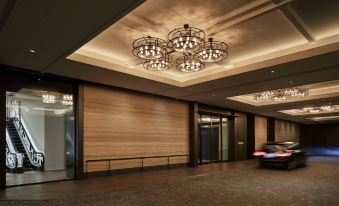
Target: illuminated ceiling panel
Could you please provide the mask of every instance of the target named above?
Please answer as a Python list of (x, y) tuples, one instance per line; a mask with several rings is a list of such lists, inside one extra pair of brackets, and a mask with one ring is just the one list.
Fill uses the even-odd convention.
[[(224, 1), (208, 0), (149, 0), (112, 25), (66, 58), (68, 59), (156, 81), (182, 87), (267, 67), (338, 50), (339, 35), (333, 32), (325, 39), (319, 39), (315, 42), (310, 43), (279, 9), (290, 4), (291, 0), (285, 0), (278, 4), (268, 0), (253, 1), (249, 0), (234, 1), (228, 0)], [(133, 40), (146, 36), (153, 36), (167, 40), (167, 34), (172, 30), (185, 24), (205, 30), (207, 37), (213, 37), (217, 40), (229, 43), (229, 57), (220, 62), (208, 64), (203, 71), (188, 74), (180, 72), (173, 68), (166, 71), (154, 72), (144, 69), (141, 61), (131, 54)]]
[(257, 93), (248, 94), (237, 96), (226, 98), (228, 99), (255, 106), (261, 106), (278, 104), (282, 104), (292, 102), (299, 102), (309, 100), (326, 98), (339, 96), (339, 80), (337, 81), (333, 81), (314, 84), (304, 85), (302, 85), (303, 88), (308, 89), (309, 93), (309, 95), (308, 96), (291, 99), (287, 100), (283, 102), (269, 101), (257, 101), (255, 100), (255, 96)]
[(339, 116), (325, 116), (321, 117), (316, 117), (308, 118), (309, 120), (318, 121), (330, 121), (339, 120)]
[[(317, 107), (312, 106), (300, 108), (291, 109), (287, 110), (283, 110), (279, 111), (279, 112), (291, 115), (303, 116), (304, 115), (313, 115), (324, 114), (335, 113), (339, 112), (339, 105), (324, 105), (325, 107), (329, 106), (333, 107), (333, 110), (322, 110), (321, 107), (323, 106), (315, 106)], [(310, 109), (306, 111), (301, 111), (306, 108), (310, 108)]]

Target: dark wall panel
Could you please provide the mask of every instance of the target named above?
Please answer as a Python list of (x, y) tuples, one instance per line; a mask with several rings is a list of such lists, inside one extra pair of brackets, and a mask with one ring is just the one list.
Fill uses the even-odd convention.
[(198, 110), (198, 104), (196, 103), (189, 103), (189, 154), (190, 156), (189, 161), (189, 165), (192, 167), (194, 167), (198, 166), (198, 161), (199, 151), (198, 146), (199, 148), (198, 131), (198, 117), (199, 119)]
[(252, 159), (253, 157), (253, 155), (252, 155), (255, 150), (255, 127), (256, 129), (255, 120), (255, 115), (253, 114), (247, 114), (247, 157), (248, 159)]
[(236, 113), (235, 124), (235, 155), (234, 159), (235, 161), (242, 160), (246, 160), (247, 158), (247, 114), (245, 113)]
[(268, 117), (267, 120), (267, 142), (271, 142), (275, 141), (275, 119), (270, 117)]
[(339, 147), (339, 124), (337, 123), (333, 123), (331, 124), (327, 124), (307, 125), (302, 125), (301, 128), (301, 134), (302, 142), (304, 146), (325, 147)]
[(337, 123), (333, 123), (329, 124), (306, 125), (301, 125), (301, 141), (304, 148), (310, 153), (316, 155), (339, 155), (339, 124)]
[[(6, 138), (5, 134), (6, 132), (5, 128), (6, 114), (6, 108), (5, 103), (6, 105), (5, 94), (5, 80), (4, 75), (2, 71), (0, 71), (0, 189), (5, 189), (6, 181), (6, 159), (5, 161), (6, 153)], [(0, 65), (0, 69), (2, 69), (1, 67)]]

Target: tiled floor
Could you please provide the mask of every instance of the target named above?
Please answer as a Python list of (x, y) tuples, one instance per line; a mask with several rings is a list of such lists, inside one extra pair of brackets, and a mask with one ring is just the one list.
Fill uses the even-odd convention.
[(41, 182), (45, 182), (57, 180), (68, 179), (66, 172), (66, 170), (57, 170), (55, 171), (43, 171), (45, 172), (37, 171), (26, 171), (23, 173), (14, 174), (12, 173), (7, 173), (6, 176), (6, 185), (10, 186), (15, 185), (19, 185), (33, 183)]
[(331, 157), (312, 157), (309, 166), (290, 171), (275, 169), (259, 169), (255, 161), (247, 161), (224, 163), (219, 163), (204, 165), (197, 168), (186, 168), (133, 174), (74, 181), (59, 182), (28, 186), (9, 188), (5, 191), (0, 192), (0, 199), (22, 199), (31, 200), (54, 199), (50, 201), (36, 202), (0, 202), (0, 204), (11, 205), (96, 205), (203, 205), (319, 205), (339, 205), (339, 158)]

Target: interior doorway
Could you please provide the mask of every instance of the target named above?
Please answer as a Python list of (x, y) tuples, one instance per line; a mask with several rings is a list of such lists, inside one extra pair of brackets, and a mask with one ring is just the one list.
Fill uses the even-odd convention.
[(198, 163), (201, 164), (216, 162), (225, 161), (229, 161), (230, 147), (230, 123), (228, 118), (224, 116), (220, 115), (213, 115), (201, 113), (199, 117), (199, 144), (200, 142), (199, 151), (199, 158)]

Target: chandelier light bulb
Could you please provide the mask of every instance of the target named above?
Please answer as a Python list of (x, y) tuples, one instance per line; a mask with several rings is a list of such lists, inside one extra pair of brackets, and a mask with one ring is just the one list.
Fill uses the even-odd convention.
[(56, 102), (56, 96), (52, 94), (43, 94), (42, 97), (42, 101), (43, 103), (52, 104)]
[(276, 102), (281, 102), (291, 100), (289, 99), (304, 97), (308, 95), (308, 90), (300, 87), (294, 87), (292, 88), (287, 88), (274, 90), (261, 92), (254, 94), (254, 100), (260, 102), (267, 102), (271, 101)]
[(144, 60), (143, 66), (146, 69), (154, 71), (162, 71), (172, 68), (171, 57), (168, 55), (176, 51), (184, 55), (179, 57), (176, 62), (176, 66), (179, 71), (186, 72), (194, 72), (199, 71), (205, 68), (205, 63), (220, 61), (228, 56), (227, 50), (228, 46), (224, 42), (214, 41), (213, 38), (209, 38), (207, 43), (205, 40), (205, 32), (202, 30), (197, 28), (191, 27), (187, 23), (183, 27), (172, 30), (168, 35), (168, 42), (165, 41), (159, 38), (149, 36), (137, 39), (133, 43), (133, 53), (135, 56)]
[(133, 51), (132, 51), (135, 56), (140, 58), (142, 59), (149, 60), (161, 58), (166, 53), (167, 49), (167, 44), (164, 40), (157, 38), (148, 36), (148, 37), (139, 38), (133, 42)]
[(300, 109), (296, 109), (295, 112), (298, 113), (312, 113), (327, 112), (334, 111), (334, 107), (330, 105), (324, 105), (326, 106), (314, 107), (305, 107)]
[(207, 42), (197, 51), (196, 56), (200, 61), (205, 62), (216, 62), (221, 60), (227, 57), (228, 55), (228, 51), (227, 53), (228, 45), (222, 42), (214, 41), (213, 38), (209, 38)]
[(62, 104), (68, 106), (72, 106), (73, 104), (73, 96), (71, 95), (63, 95), (63, 97)]

